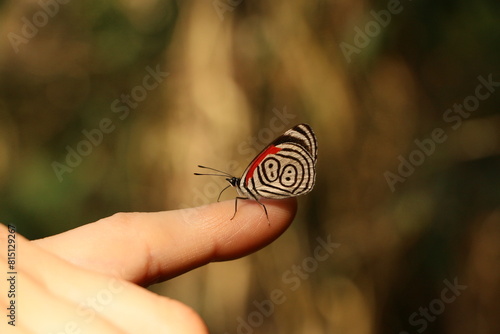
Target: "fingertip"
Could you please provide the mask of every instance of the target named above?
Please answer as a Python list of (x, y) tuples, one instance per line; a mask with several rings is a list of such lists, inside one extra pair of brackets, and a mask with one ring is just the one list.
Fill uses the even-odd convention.
[[(181, 210), (177, 210), (182, 216), (185, 223), (197, 225), (200, 224), (220, 225), (235, 224), (249, 224), (253, 225), (260, 224), (263, 220), (268, 225), (273, 225), (273, 221), (278, 226), (289, 225), (294, 218), (297, 210), (297, 201), (295, 197), (277, 200), (271, 199), (260, 199), (261, 204), (253, 200), (243, 199), (239, 199), (236, 208), (234, 199)], [(263, 205), (267, 208), (264, 210)], [(266, 217), (266, 209), (268, 214)]]
[(198, 232), (205, 232), (204, 236), (212, 240), (211, 255), (212, 260), (218, 261), (231, 259), (243, 256), (264, 247), (277, 238), (289, 227), (295, 216), (297, 209), (297, 200), (293, 198), (279, 200), (263, 199), (262, 203), (267, 209), (267, 217), (263, 207), (258, 202), (251, 200), (239, 200), (236, 215), (234, 215), (235, 205), (233, 200), (215, 203), (200, 207), (188, 209), (184, 214), (188, 224), (196, 225)]

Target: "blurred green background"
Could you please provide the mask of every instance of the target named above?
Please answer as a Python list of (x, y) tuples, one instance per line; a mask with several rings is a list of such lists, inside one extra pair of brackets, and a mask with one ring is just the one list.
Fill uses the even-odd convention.
[[(315, 191), (299, 199), (299, 212), (291, 228), (273, 244), (248, 257), (229, 262), (211, 264), (151, 288), (155, 292), (181, 300), (199, 312), (213, 333), (500, 333), (500, 325), (500, 87), (500, 3), (496, 1), (251, 1), (223, 0), (39, 1), (0, 1), (0, 221), (18, 225), (18, 232), (32, 239), (64, 231), (121, 211), (159, 211), (214, 202), (225, 180), (192, 176), (198, 163), (240, 174), (254, 154), (281, 132), (303, 121), (313, 126), (319, 141), (318, 175)], [(319, 238), (340, 244), (327, 259), (311, 263)], [(287, 300), (266, 310), (259, 309), (277, 288)], [(307, 276), (290, 271), (296, 266), (308, 269)], [(462, 286), (453, 294), (448, 284)], [(225, 200), (235, 195), (228, 191)]]

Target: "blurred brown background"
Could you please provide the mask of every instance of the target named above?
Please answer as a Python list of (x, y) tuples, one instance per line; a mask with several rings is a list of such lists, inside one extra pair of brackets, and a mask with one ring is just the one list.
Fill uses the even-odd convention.
[[(500, 333), (500, 292), (500, 102), (500, 4), (494, 1), (252, 1), (230, 0), (68, 1), (45, 0), (37, 1), (0, 1), (0, 221), (17, 225), (19, 233), (33, 239), (61, 232), (121, 211), (159, 211), (214, 202), (225, 180), (192, 176), (198, 163), (240, 174), (256, 152), (276, 136), (297, 123), (308, 122), (315, 130), (319, 143), (318, 175), (315, 191), (299, 199), (299, 212), (291, 228), (276, 242), (251, 256), (230, 262), (211, 264), (151, 288), (156, 292), (183, 301), (200, 313), (213, 333)], [(338, 244), (331, 254), (314, 252), (321, 243), (318, 239)], [(223, 199), (235, 196), (228, 190)]]

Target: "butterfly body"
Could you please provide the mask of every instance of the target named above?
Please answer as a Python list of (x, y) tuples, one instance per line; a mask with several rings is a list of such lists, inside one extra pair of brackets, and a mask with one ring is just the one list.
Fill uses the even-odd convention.
[(316, 138), (310, 126), (306, 124), (299, 124), (278, 137), (253, 159), (239, 179), (224, 172), (203, 166), (199, 167), (213, 170), (224, 174), (194, 174), (199, 175), (229, 176), (225, 179), (237, 190), (239, 197), (236, 198), (235, 209), (236, 214), (238, 199), (253, 199), (262, 205), (267, 217), (267, 208), (260, 202), (259, 198), (281, 199), (305, 194), (311, 191), (315, 182), (315, 168), (317, 157), (317, 143)]

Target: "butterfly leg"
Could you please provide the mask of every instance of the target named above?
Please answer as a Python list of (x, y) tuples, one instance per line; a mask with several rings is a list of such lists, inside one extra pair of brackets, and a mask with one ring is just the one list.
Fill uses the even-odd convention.
[[(270, 225), (270, 223), (266, 206), (256, 198), (255, 200), (262, 206), (266, 215), (266, 217), (268, 221), (268, 225)], [(232, 221), (235, 216), (237, 211), (237, 203), (238, 199), (243, 199), (247, 200), (249, 198), (243, 197), (236, 197), (235, 200), (235, 211), (231, 219)]]
[(249, 199), (245, 197), (236, 197), (235, 200), (235, 210), (233, 215), (231, 219), (229, 220), (233, 220), (237, 212), (237, 203), (238, 199)]
[(266, 215), (266, 217), (268, 221), (268, 225), (270, 226), (270, 223), (267, 210), (266, 206), (257, 199), (256, 200), (263, 208)]
[(220, 198), (222, 194), (225, 190), (231, 186), (232, 185), (229, 185), (225, 187), (219, 194), (218, 199), (217, 197), (217, 202), (221, 201), (220, 200)]

